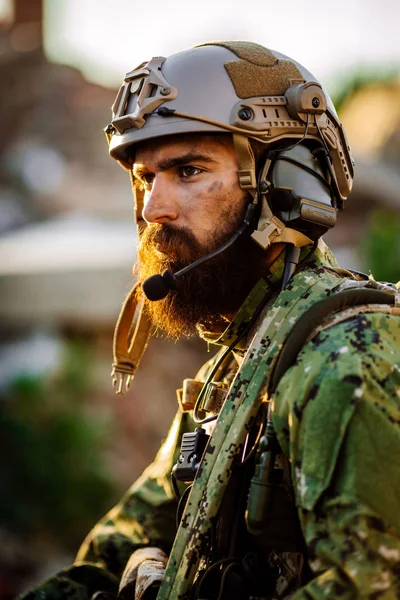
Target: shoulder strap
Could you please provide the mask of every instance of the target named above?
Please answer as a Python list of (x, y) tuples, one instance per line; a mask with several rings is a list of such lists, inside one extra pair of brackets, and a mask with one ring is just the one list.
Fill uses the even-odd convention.
[(399, 306), (399, 296), (394, 292), (392, 293), (378, 289), (369, 289), (365, 287), (363, 288), (349, 289), (332, 295), (316, 303), (299, 318), (289, 333), (274, 363), (273, 370), (270, 379), (269, 392), (273, 393), (276, 389), (281, 379), (290, 366), (292, 366), (298, 354), (312, 333), (323, 321), (327, 317), (351, 307), (362, 307), (366, 305), (380, 305)]

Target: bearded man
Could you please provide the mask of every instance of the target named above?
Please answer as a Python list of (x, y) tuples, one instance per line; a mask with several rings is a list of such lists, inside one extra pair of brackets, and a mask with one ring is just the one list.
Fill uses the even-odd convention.
[[(241, 189), (237, 181), (238, 159), (230, 134), (183, 134), (147, 142), (137, 151), (133, 171), (135, 185), (145, 192), (143, 217), (147, 224), (140, 238), (137, 269), (139, 280), (143, 282), (150, 276), (168, 269), (175, 272), (221, 246), (238, 230), (245, 217), (248, 193)], [(196, 334), (198, 328), (223, 331), (236, 313), (250, 291), (265, 272), (265, 252), (247, 236), (242, 236), (233, 246), (186, 275), (178, 293), (168, 294), (165, 300), (147, 304), (152, 322), (173, 337)], [(274, 255), (282, 248), (274, 246)]]
[[(397, 288), (340, 268), (320, 237), (333, 225), (351, 190), (353, 165), (347, 140), (329, 97), (315, 78), (298, 63), (280, 54), (248, 42), (213, 42), (169, 57), (153, 59), (127, 74), (113, 107), (113, 120), (106, 130), (111, 155), (129, 170), (133, 182), (139, 231), (137, 286), (125, 302), (115, 334), (114, 374), (118, 392), (128, 386), (153, 328), (160, 328), (172, 337), (199, 335), (222, 349), (195, 377), (184, 381), (178, 414), (155, 460), (122, 500), (90, 533), (72, 566), (35, 589), (25, 598), (92, 598), (226, 599), (394, 598), (400, 596), (400, 520), (398, 504), (400, 473), (395, 460), (400, 450), (400, 314)], [(141, 304), (141, 310), (132, 328), (133, 312)]]

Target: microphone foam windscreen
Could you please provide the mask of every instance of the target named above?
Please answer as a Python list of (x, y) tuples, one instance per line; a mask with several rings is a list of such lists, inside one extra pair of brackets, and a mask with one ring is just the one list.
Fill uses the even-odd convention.
[(144, 293), (148, 300), (153, 301), (161, 300), (166, 297), (170, 289), (169, 287), (160, 274), (156, 274), (148, 278), (143, 282), (142, 287)]

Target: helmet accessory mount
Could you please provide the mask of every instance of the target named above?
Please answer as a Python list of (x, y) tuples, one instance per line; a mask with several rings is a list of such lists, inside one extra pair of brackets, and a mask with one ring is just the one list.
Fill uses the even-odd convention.
[[(145, 125), (147, 115), (155, 111), (163, 102), (174, 100), (178, 94), (178, 90), (170, 85), (163, 76), (161, 70), (161, 66), (165, 59), (164, 57), (156, 57), (150, 61), (127, 73), (112, 108), (113, 116), (112, 125), (119, 134), (123, 134), (125, 130), (134, 127), (140, 129)], [(130, 108), (130, 113), (126, 112), (129, 100), (133, 95), (136, 99), (134, 106)]]

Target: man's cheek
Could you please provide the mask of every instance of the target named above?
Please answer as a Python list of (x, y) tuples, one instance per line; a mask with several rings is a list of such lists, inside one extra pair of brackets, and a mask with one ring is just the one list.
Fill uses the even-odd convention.
[(211, 195), (216, 195), (220, 193), (223, 187), (223, 183), (222, 182), (217, 180), (212, 183), (207, 190), (207, 193)]

